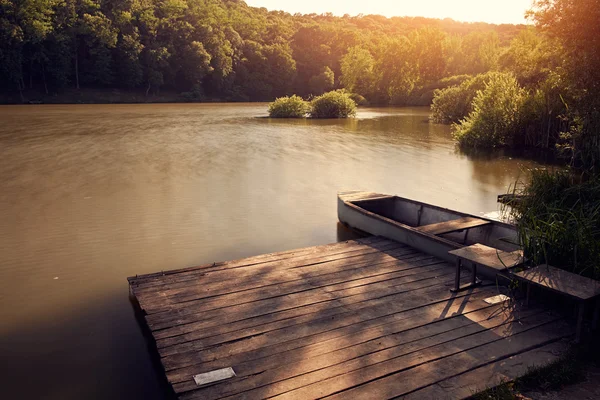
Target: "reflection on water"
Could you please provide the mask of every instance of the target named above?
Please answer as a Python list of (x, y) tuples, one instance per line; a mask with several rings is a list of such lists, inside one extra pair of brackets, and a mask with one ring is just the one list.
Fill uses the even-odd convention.
[(538, 164), (499, 154), (486, 158), (456, 152), (447, 127), (429, 122), (427, 108), (362, 108), (355, 120), (274, 120), (254, 117), (265, 115), (265, 104), (230, 104), (184, 105), (150, 105), (10, 106), (0, 108), (0, 237), (0, 335), (3, 391), (20, 397), (26, 387), (33, 398), (163, 398), (166, 392), (129, 302), (126, 276), (152, 272), (353, 238), (353, 233), (337, 223), (336, 192), (342, 189), (360, 189), (400, 195), (476, 214), (497, 210), (496, 196), (518, 177), (521, 170)]

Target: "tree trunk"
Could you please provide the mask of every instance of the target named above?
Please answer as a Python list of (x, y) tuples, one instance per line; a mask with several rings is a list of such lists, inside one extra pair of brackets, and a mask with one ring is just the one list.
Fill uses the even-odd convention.
[(23, 89), (20, 82), (17, 83), (20, 96), (22, 104), (23, 103), (25, 103), (25, 101), (22, 90), (23, 90)]
[(29, 89), (32, 89), (33, 85), (33, 78), (32, 80), (33, 74), (33, 60), (30, 60), (29, 71)]
[(45, 68), (43, 63), (41, 64), (42, 70), (43, 82), (45, 90), (45, 91), (46, 94), (50, 93), (48, 91), (47, 83), (45, 75)]
[(75, 58), (75, 67), (76, 83), (76, 87), (78, 91), (80, 89), (79, 80), (78, 63), (78, 56), (77, 51), (76, 49)]

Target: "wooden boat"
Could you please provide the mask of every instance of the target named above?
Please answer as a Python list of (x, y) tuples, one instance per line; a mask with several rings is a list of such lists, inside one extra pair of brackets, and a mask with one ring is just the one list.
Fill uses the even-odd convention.
[(448, 254), (448, 251), (478, 243), (505, 251), (514, 251), (519, 249), (517, 232), (514, 225), (439, 207), (425, 203), (396, 196), (359, 191), (338, 192), (338, 217), (341, 222), (351, 227), (367, 233), (386, 237), (411, 246), (417, 249), (453, 263), (454, 257)]

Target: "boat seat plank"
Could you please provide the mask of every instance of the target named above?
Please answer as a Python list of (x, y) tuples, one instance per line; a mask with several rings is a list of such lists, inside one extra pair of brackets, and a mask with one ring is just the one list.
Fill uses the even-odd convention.
[(595, 280), (578, 275), (546, 264), (542, 264), (527, 270), (522, 271), (514, 274), (514, 276), (523, 281), (534, 284), (558, 293), (580, 300), (587, 300), (600, 295), (600, 281)]
[(416, 228), (416, 229), (422, 232), (437, 235), (445, 234), (463, 230), (487, 225), (492, 223), (489, 221), (471, 217), (465, 217), (457, 219), (438, 223), (421, 226)]

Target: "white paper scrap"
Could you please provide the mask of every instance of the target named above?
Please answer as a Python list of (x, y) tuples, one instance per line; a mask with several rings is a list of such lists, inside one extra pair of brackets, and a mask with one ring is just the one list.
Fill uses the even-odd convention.
[(502, 294), (484, 299), (485, 302), (489, 304), (495, 304), (503, 302), (509, 300), (509, 297), (503, 294)]
[(236, 376), (235, 371), (230, 367), (220, 369), (200, 374), (193, 376), (196, 385), (201, 386), (207, 385), (213, 383), (234, 377)]

